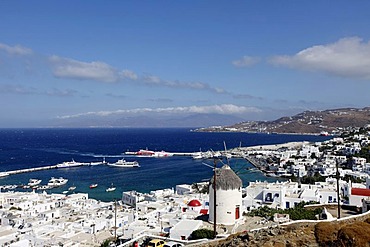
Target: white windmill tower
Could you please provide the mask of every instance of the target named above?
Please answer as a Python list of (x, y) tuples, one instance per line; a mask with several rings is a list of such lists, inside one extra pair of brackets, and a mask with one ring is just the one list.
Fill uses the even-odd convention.
[(227, 165), (223, 165), (222, 168), (216, 168), (215, 164), (215, 170), (214, 175), (210, 181), (209, 188), (209, 222), (214, 224), (234, 225), (241, 215), (240, 209), (242, 204), (242, 181), (236, 173)]

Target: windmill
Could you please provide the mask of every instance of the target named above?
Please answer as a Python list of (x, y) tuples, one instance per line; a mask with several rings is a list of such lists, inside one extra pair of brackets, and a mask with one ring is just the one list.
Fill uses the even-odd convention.
[[(208, 222), (213, 223), (214, 237), (216, 237), (216, 224), (230, 225), (234, 225), (240, 217), (240, 209), (242, 202), (242, 181), (237, 174), (241, 172), (245, 168), (240, 168), (236, 173), (230, 166), (230, 157), (227, 155), (226, 156), (227, 165), (220, 159), (214, 157), (213, 162), (213, 166), (206, 163), (202, 163), (209, 167), (213, 168), (213, 176), (210, 181), (209, 190), (209, 194), (210, 198), (209, 203), (210, 206), (209, 211), (209, 217)], [(223, 165), (220, 169), (217, 166), (218, 162), (222, 163)], [(224, 141), (225, 154), (227, 154), (226, 150), (226, 145)]]

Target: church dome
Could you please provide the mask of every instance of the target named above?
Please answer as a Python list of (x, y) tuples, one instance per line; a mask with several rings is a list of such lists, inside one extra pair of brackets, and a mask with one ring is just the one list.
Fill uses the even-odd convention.
[(188, 206), (193, 207), (197, 207), (201, 206), (201, 203), (198, 201), (200, 200), (194, 199), (192, 200), (188, 203)]

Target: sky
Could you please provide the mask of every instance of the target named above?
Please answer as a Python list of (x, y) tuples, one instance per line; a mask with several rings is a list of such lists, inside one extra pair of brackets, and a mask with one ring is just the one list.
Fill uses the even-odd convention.
[(360, 108), (369, 106), (370, 93), (370, 1), (264, 1), (123, 1), (78, 1), (21, 1), (0, 1), (0, 127), (46, 127), (59, 120), (108, 117), (154, 115), (158, 117), (208, 113), (236, 116), (246, 120), (271, 120), (309, 110), (321, 110), (348, 107)]

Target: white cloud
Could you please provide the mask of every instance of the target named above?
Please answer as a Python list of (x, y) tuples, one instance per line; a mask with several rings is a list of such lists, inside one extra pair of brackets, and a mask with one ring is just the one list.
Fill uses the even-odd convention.
[(159, 77), (151, 75), (147, 75), (143, 77), (143, 80), (148, 84), (160, 84), (162, 81)]
[(244, 56), (240, 59), (232, 61), (232, 64), (237, 67), (248, 67), (253, 65), (259, 62), (261, 60), (258, 57)]
[(204, 90), (219, 94), (225, 94), (229, 93), (224, 89), (216, 87), (213, 87), (206, 83), (200, 82), (184, 82), (176, 80), (164, 80), (157, 76), (151, 75), (147, 75), (143, 77), (143, 81), (148, 85), (153, 85), (169, 87), (176, 88), (184, 88), (200, 90)]
[(10, 94), (27, 95), (38, 94), (37, 90), (35, 88), (31, 87), (27, 87), (20, 85), (14, 85), (6, 84), (4, 85), (0, 85), (0, 93), (5, 94)]
[(0, 43), (0, 50), (3, 50), (9, 54), (14, 55), (29, 55), (33, 53), (34, 52), (30, 49), (19, 45), (11, 46), (4, 44)]
[(135, 72), (128, 70), (119, 71), (108, 64), (101, 62), (83, 62), (67, 58), (58, 57), (54, 55), (49, 58), (54, 76), (62, 78), (71, 78), (81, 80), (94, 80), (100, 82), (118, 82), (126, 79), (143, 83), (147, 85), (160, 86), (164, 87), (193, 89), (210, 91), (214, 93), (223, 94), (228, 93), (227, 91), (221, 88), (213, 87), (206, 83), (200, 82), (183, 82), (176, 80), (164, 80), (157, 76), (153, 75), (146, 75), (139, 77)]
[(65, 119), (82, 117), (87, 116), (99, 116), (101, 117), (110, 115), (125, 114), (155, 113), (170, 114), (192, 114), (197, 113), (208, 114), (212, 113), (229, 115), (249, 113), (254, 113), (261, 112), (261, 110), (255, 107), (238, 106), (231, 104), (221, 104), (223, 105), (200, 106), (175, 107), (159, 108), (139, 108), (124, 110), (107, 111), (89, 112), (72, 115), (59, 116), (58, 119)]
[[(99, 61), (85, 62), (55, 55), (47, 57), (38, 55), (35, 59), (43, 59), (40, 64), (44, 64), (44, 59), (46, 58), (52, 73), (55, 77), (80, 80), (89, 80), (106, 83), (121, 82), (133, 82), (146, 85), (161, 87), (168, 87), (178, 89), (191, 89), (207, 91), (212, 93), (221, 94), (233, 94), (220, 87), (214, 87), (207, 83), (201, 82), (190, 82), (175, 80), (166, 80), (154, 75), (139, 75), (133, 71), (126, 69), (118, 69), (107, 63)], [(11, 46), (0, 43), (0, 51), (2, 50), (11, 55), (28, 55), (33, 54), (33, 50), (20, 46), (21, 45)], [(61, 92), (61, 94), (71, 94), (68, 92)]]
[(364, 42), (360, 37), (350, 37), (341, 39), (334, 43), (314, 46), (303, 50), (292, 56), (277, 56), (270, 59), (270, 62), (276, 65), (281, 65), (304, 70), (325, 72), (325, 73), (343, 77), (349, 77), (365, 79), (370, 79), (370, 42)]
[(136, 80), (138, 79), (138, 76), (132, 71), (128, 70), (124, 70), (119, 73), (121, 78), (125, 79)]
[(63, 89), (63, 90), (55, 88), (45, 91), (32, 87), (26, 87), (22, 85), (14, 85), (6, 84), (4, 85), (0, 85), (0, 94), (6, 94), (27, 95), (40, 95), (53, 96), (62, 97), (73, 96), (77, 93), (79, 93), (75, 90), (69, 89)]
[(67, 78), (71, 78), (81, 80), (92, 80), (106, 82), (116, 82), (119, 78), (119, 73), (111, 66), (105, 63), (101, 62), (92, 62), (88, 63), (66, 58), (62, 58), (57, 56), (53, 56), (49, 58), (49, 59), (52, 64), (52, 68), (54, 76), (58, 77)]

